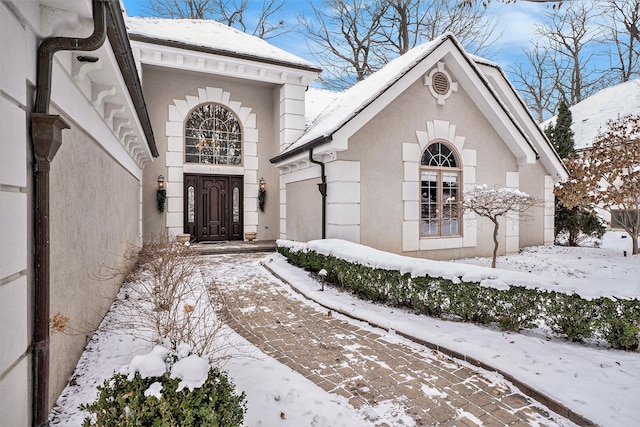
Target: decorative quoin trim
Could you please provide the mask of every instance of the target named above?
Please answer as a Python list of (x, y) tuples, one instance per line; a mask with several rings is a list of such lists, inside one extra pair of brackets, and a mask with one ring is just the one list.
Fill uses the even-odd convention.
[[(252, 108), (245, 107), (239, 102), (231, 100), (231, 94), (220, 88), (207, 87), (198, 89), (198, 96), (186, 95), (184, 99), (174, 99), (172, 104), (168, 105), (169, 119), (166, 123), (166, 134), (168, 141), (166, 158), (167, 176), (167, 205), (166, 226), (169, 233), (178, 234), (183, 233), (183, 177), (185, 173), (244, 175), (244, 232), (257, 232), (258, 224), (258, 132), (256, 115), (252, 112)], [(184, 157), (184, 122), (191, 111), (196, 107), (205, 103), (216, 103), (224, 106), (235, 114), (243, 129), (243, 166), (212, 165), (204, 164), (185, 164)]]

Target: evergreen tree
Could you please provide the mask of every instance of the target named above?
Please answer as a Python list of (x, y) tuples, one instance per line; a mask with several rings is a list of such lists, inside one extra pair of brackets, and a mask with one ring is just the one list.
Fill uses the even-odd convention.
[(559, 105), (556, 123), (553, 129), (551, 142), (562, 159), (570, 158), (572, 156), (576, 154), (574, 139), (574, 133), (571, 129), (572, 121), (572, 114), (567, 103), (563, 99)]
[[(604, 227), (596, 214), (592, 211), (579, 207), (569, 208), (560, 203), (556, 197), (555, 208), (555, 240), (556, 244), (563, 242), (570, 246), (577, 246), (582, 238), (601, 238), (604, 233)], [(545, 133), (562, 160), (575, 158), (576, 154), (573, 131), (571, 130), (572, 120), (572, 115), (567, 103), (563, 100), (559, 104), (558, 113), (555, 125), (551, 124), (545, 129)]]

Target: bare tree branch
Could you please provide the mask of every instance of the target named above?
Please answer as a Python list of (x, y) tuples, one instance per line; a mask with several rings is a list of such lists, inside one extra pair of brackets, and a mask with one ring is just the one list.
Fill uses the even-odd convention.
[(388, 5), (384, 1), (350, 0), (323, 0), (319, 6), (314, 2), (310, 2), (312, 16), (299, 16), (300, 25), (308, 36), (308, 45), (312, 55), (326, 68), (320, 80), (330, 89), (343, 89), (349, 87), (355, 82), (360, 81), (382, 66), (372, 54), (376, 41), (376, 36), (383, 15)]
[(600, 28), (593, 21), (598, 12), (593, 5), (580, 0), (570, 2), (558, 12), (545, 12), (549, 21), (537, 27), (537, 32), (548, 44), (548, 48), (557, 54), (554, 58), (554, 65), (560, 75), (566, 74), (567, 78), (558, 79), (556, 87), (570, 105), (574, 105), (603, 87), (602, 83), (598, 81), (593, 63), (595, 56), (594, 49), (601, 36)]
[[(277, 16), (283, 13), (286, 0), (261, 0), (260, 8), (256, 6), (258, 0), (148, 0), (147, 10), (155, 16), (178, 19), (212, 19), (264, 39), (272, 38), (290, 32), (293, 28), (286, 28), (285, 21)], [(251, 11), (257, 11), (255, 17), (250, 17)]]

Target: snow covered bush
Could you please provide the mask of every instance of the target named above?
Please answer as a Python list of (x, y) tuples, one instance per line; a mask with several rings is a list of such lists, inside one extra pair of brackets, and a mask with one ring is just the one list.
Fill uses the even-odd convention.
[(564, 336), (571, 342), (593, 337), (605, 340), (615, 349), (640, 350), (639, 342), (640, 328), (640, 300), (616, 300), (605, 297), (591, 300), (578, 296), (514, 285), (499, 289), (470, 281), (448, 279), (426, 275), (414, 277), (409, 273), (403, 273), (391, 267), (379, 268), (309, 250), (300, 243), (290, 247), (280, 243), (277, 250), (292, 263), (315, 273), (324, 270), (323, 280), (349, 290), (363, 299), (409, 309), (421, 314), (483, 324), (495, 324), (504, 330), (515, 331), (545, 326), (558, 336)]
[(595, 323), (597, 329), (604, 338), (615, 348), (640, 351), (640, 306), (636, 300), (617, 300), (606, 298), (601, 298), (596, 301), (597, 312), (597, 317)]
[(186, 427), (215, 426), (234, 427), (242, 425), (246, 410), (245, 393), (235, 393), (235, 387), (224, 372), (209, 366), (208, 361), (195, 355), (179, 356), (160, 346), (156, 346), (148, 355), (136, 356), (125, 372), (115, 374), (98, 387), (99, 397), (93, 404), (81, 405), (80, 409), (93, 413), (83, 423), (83, 427), (98, 426), (155, 426), (160, 427), (179, 426)]
[(578, 341), (592, 336), (595, 327), (596, 307), (595, 302), (590, 300), (586, 300), (575, 294), (569, 295), (562, 293), (552, 292), (547, 295), (546, 320), (547, 326), (555, 333), (561, 335), (565, 335), (569, 341)]

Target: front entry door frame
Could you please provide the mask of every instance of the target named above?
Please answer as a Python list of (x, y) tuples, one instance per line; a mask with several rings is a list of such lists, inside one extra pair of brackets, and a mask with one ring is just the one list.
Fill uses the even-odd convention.
[(184, 179), (184, 232), (191, 234), (191, 239), (197, 242), (210, 242), (236, 240), (243, 240), (243, 176), (231, 175), (185, 174)]

